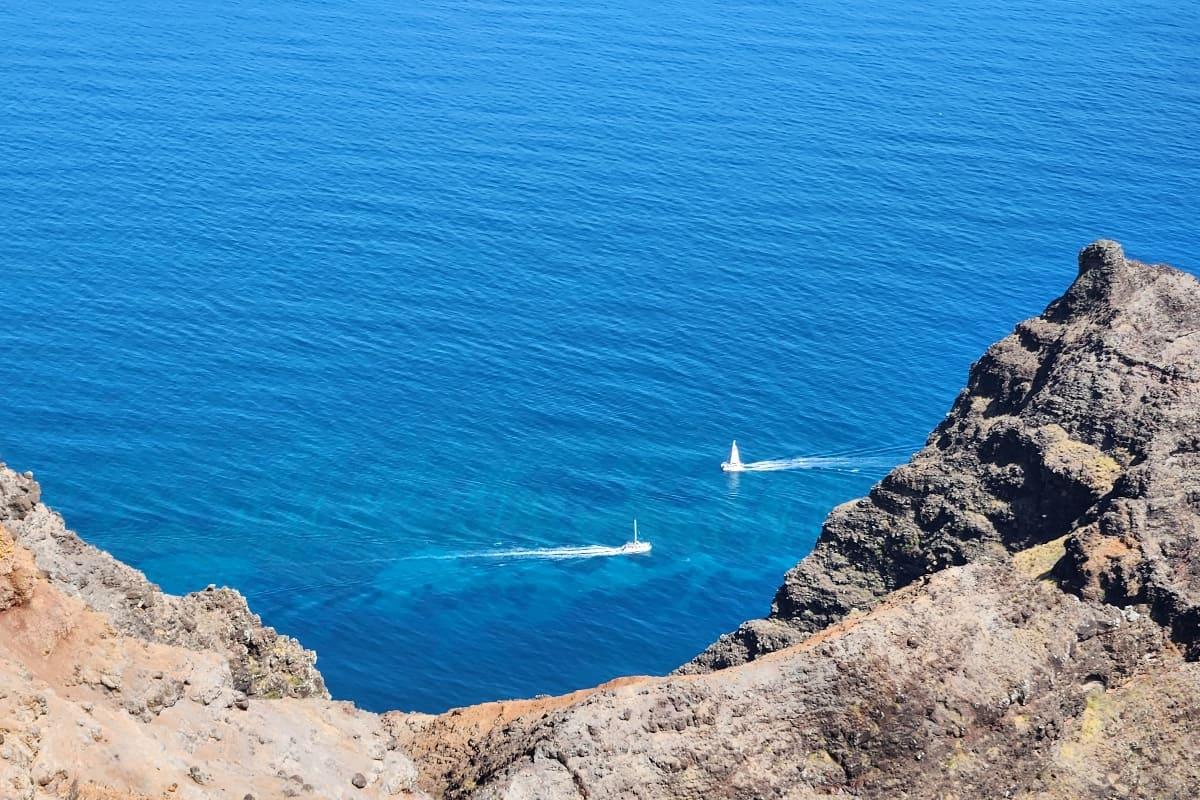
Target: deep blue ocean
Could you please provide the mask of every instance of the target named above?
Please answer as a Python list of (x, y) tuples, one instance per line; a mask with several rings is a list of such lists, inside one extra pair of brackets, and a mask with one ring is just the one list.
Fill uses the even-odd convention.
[[(1102, 236), (1120, 239), (1132, 256), (1200, 268), (1200, 4), (1157, 1), (852, 3), (433, 0), (7, 2), (0, 4), (0, 387), (0, 459), (34, 473), (71, 526), (175, 593), (224, 583), (241, 589), (266, 621), (317, 650), (332, 693), (370, 708), (438, 710), (475, 701), (567, 691), (628, 673), (665, 673), (744, 619), (764, 614), (785, 570), (808, 552), (830, 507), (861, 494), (941, 419), (982, 349), (1066, 288), (1079, 246)], [(746, 460), (894, 448), (829, 470), (800, 469), (729, 477), (717, 468), (736, 436)], [(548, 558), (541, 554), (479, 555), (625, 542), (634, 516), (655, 549), (645, 557)]]

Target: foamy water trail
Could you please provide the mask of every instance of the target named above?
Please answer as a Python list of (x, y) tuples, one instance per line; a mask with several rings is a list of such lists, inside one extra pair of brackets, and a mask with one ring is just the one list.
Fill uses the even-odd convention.
[(743, 464), (743, 471), (752, 472), (761, 472), (808, 469), (856, 472), (865, 469), (886, 469), (898, 463), (917, 448), (905, 446), (896, 446), (855, 451), (845, 451), (836, 453), (747, 462)]
[(507, 559), (514, 558), (558, 560), (563, 559), (616, 556), (628, 553), (620, 547), (593, 545), (546, 548), (533, 548), (481, 551), (445, 554), (434, 556), (440, 560), (458, 559)]
[(632, 554), (620, 546), (583, 545), (576, 546), (455, 551), (443, 553), (421, 553), (402, 556), (384, 557), (373, 559), (341, 560), (339, 564), (378, 564), (411, 561), (433, 561), (474, 560), (491, 559), (495, 560), (516, 559), (541, 559), (552, 560), (616, 556)]
[[(511, 559), (535, 559), (554, 560), (633, 555), (620, 547), (593, 545), (563, 547), (481, 550), (434, 554), (419, 554), (371, 559), (343, 560), (338, 563), (344, 565), (385, 564), (412, 561), (444, 561), (478, 559), (506, 560)], [(319, 583), (278, 587), (247, 593), (248, 597), (257, 598), (284, 593), (305, 592), (332, 586), (348, 587), (371, 584), (374, 579), (368, 578), (360, 581)]]
[(894, 460), (879, 458), (870, 459), (820, 456), (799, 457), (744, 463), (743, 471), (771, 471), (805, 469), (820, 469), (844, 471), (854, 471), (873, 468), (885, 468), (894, 464)]

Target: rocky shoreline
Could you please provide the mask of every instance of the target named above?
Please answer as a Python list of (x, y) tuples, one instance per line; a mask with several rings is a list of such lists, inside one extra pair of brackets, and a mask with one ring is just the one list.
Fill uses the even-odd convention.
[(787, 574), (766, 620), (751, 621), (716, 643), (681, 670), (689, 673), (734, 665), (787, 646), (931, 572), (1020, 550), (1071, 534), (1070, 559), (1057, 568), (1079, 593), (1088, 585), (1114, 603), (1152, 602), (1157, 616), (1186, 638), (1194, 636), (1197, 596), (1149, 546), (1126, 569), (1129, 574), (1082, 575), (1090, 548), (1133, 536), (1132, 519), (1152, 524), (1135, 532), (1153, 538), (1144, 545), (1168, 544), (1159, 537), (1177, 539), (1168, 526), (1183, 524), (1186, 508), (1155, 521), (1143, 517), (1155, 503), (1195, 489), (1186, 477), (1199, 435), (1200, 394), (1195, 387), (1200, 360), (1200, 325), (1194, 277), (1172, 269), (1127, 261), (1117, 243), (1101, 241), (1081, 250), (1077, 281), (1039, 317), (1019, 323), (1014, 333), (992, 346), (970, 371), (968, 384), (919, 454), (887, 475), (866, 497), (837, 507), (827, 518), (814, 552)]
[(166, 595), (138, 572), (82, 541), (42, 501), (34, 478), (0, 467), (0, 794), (20, 798), (179, 798), (373, 797), (522, 798), (1099, 797), (1194, 798), (1200, 792), (1200, 283), (1182, 271), (1127, 260), (1118, 244), (1101, 240), (1081, 250), (1077, 278), (1065, 294), (989, 349), (971, 370), (967, 385), (921, 451), (860, 498), (831, 511), (814, 551), (787, 574), (767, 618), (747, 622), (669, 676), (629, 678), (561, 697), (491, 703), (438, 715), (372, 714), (329, 699), (311, 650), (263, 625), (236, 591), (212, 588), (182, 597)]

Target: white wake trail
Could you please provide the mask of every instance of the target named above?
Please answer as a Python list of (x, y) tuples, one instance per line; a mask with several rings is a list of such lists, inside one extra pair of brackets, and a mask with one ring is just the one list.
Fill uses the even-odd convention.
[(752, 471), (763, 472), (787, 470), (826, 470), (855, 472), (865, 469), (884, 469), (894, 466), (904, 457), (879, 454), (843, 455), (826, 455), (796, 457), (743, 463), (742, 471)]
[(482, 551), (440, 555), (439, 558), (448, 559), (462, 558), (467, 559), (503, 559), (514, 558), (545, 559), (549, 560), (617, 556), (628, 553), (620, 547), (593, 545), (548, 548), (534, 548)]
[(631, 554), (628, 550), (620, 546), (585, 545), (579, 546), (477, 550), (440, 553), (425, 553), (369, 559), (341, 560), (339, 564), (346, 565), (381, 564), (411, 561), (443, 561), (466, 560), (542, 559), (551, 560), (617, 556)]
[[(624, 548), (596, 545), (566, 547), (503, 549), (434, 554), (418, 554), (403, 556), (338, 561), (342, 565), (389, 564), (411, 561), (444, 561), (474, 559), (535, 559), (556, 560), (631, 555)], [(316, 589), (362, 585), (371, 583), (373, 579), (369, 578), (364, 580), (332, 583), (318, 583), (279, 587), (247, 593), (249, 597), (258, 598), (283, 593), (308, 592)]]

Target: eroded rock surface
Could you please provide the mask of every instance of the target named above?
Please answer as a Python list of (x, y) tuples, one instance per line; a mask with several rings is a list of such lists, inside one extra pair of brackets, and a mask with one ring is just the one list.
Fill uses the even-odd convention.
[(213, 587), (181, 597), (165, 594), (139, 572), (83, 541), (67, 528), (61, 516), (40, 502), (40, 489), (31, 474), (19, 474), (0, 465), (0, 518), (18, 542), (34, 554), (38, 566), (60, 590), (79, 597), (89, 606), (104, 613), (119, 632), (148, 641), (176, 645), (200, 651), (227, 652), (236, 688), (252, 696), (281, 697), (328, 696), (322, 677), (315, 667), (316, 654), (303, 648), (295, 639), (277, 634), (250, 611), (244, 597), (232, 589)]
[[(0, 523), (0, 796), (6, 800), (70, 799), (141, 800), (148, 798), (230, 799), (303, 797), (344, 798), (424, 797), (415, 785), (416, 771), (378, 716), (322, 697), (249, 698), (241, 689), (221, 638), (209, 649), (192, 640), (185, 646), (119, 630), (112, 620), (124, 620), (129, 608), (119, 604), (115, 618), (92, 607), (81, 593), (67, 593), (38, 568), (31, 552), (12, 539), (11, 518)], [(106, 597), (112, 585), (90, 597)]]
[[(1144, 615), (1081, 601), (1051, 582), (1023, 574), (1011, 564), (972, 564), (946, 569), (890, 596), (870, 612), (837, 624), (789, 648), (727, 671), (653, 679), (595, 691), (561, 708), (532, 708), (462, 742), (458, 760), (440, 760), (426, 787), (447, 797), (502, 798), (808, 798), (840, 793), (861, 797), (1190, 797), (1200, 783), (1196, 736), (1200, 733), (1200, 664), (1186, 662), (1163, 628)], [(448, 742), (469, 712), (426, 720), (404, 719), (411, 731), (398, 738)]]

